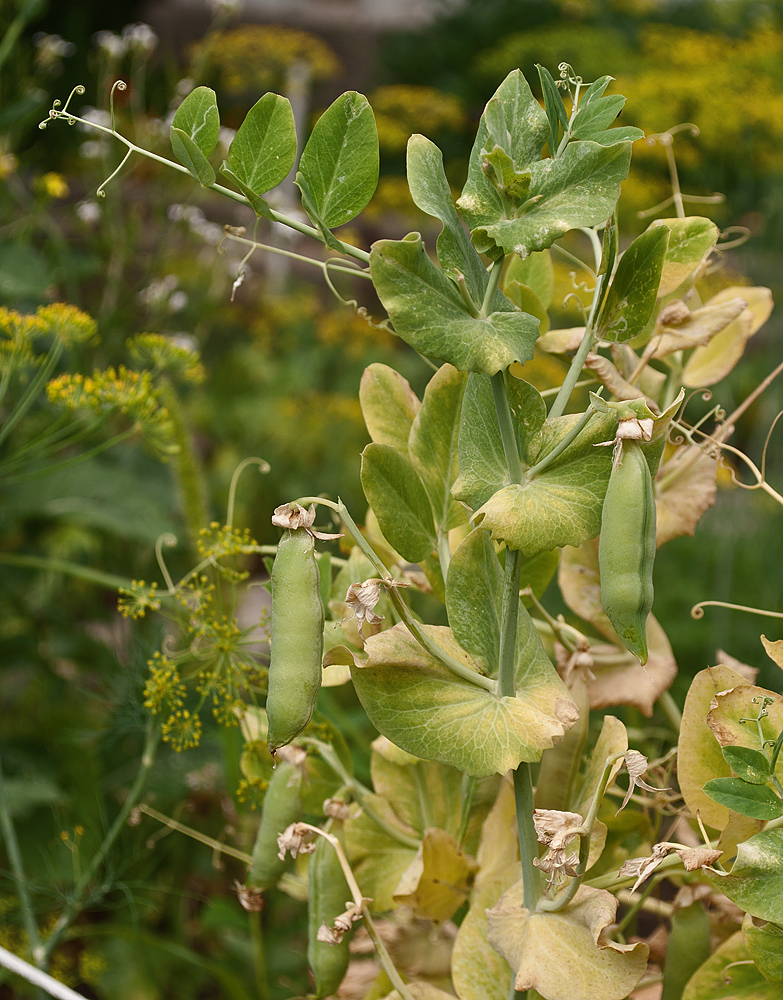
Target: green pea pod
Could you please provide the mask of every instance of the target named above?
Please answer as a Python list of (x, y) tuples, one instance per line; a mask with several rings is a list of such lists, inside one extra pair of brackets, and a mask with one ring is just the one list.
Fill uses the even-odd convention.
[(336, 917), (345, 912), (351, 900), (351, 895), (336, 852), (329, 842), (319, 836), (317, 846), (309, 861), (308, 932), (308, 962), (315, 978), (315, 1000), (320, 1000), (335, 993), (345, 975), (350, 960), (349, 943), (350, 933), (346, 933), (339, 943), (333, 944), (316, 940), (321, 925), (332, 927)]
[(251, 866), (247, 879), (247, 886), (265, 891), (275, 885), (285, 869), (286, 862), (278, 857), (277, 836), (290, 825), (300, 820), (302, 813), (301, 791), (302, 773), (299, 768), (285, 761), (280, 761), (272, 774), (264, 800), (261, 820), (253, 849)]
[(624, 440), (621, 461), (613, 468), (603, 505), (601, 531), (599, 543), (599, 561), (602, 605), (622, 643), (645, 664), (648, 656), (646, 630), (646, 622), (653, 603), (653, 568), (656, 546), (656, 512), (651, 473), (643, 452), (636, 441)]
[(314, 549), (314, 539), (305, 528), (298, 528), (284, 533), (278, 548), (271, 575), (272, 610), (271, 631), (271, 648), (268, 681), (268, 695), (266, 709), (269, 723), (268, 744), (272, 752), (289, 743), (306, 727), (312, 716), (322, 674), (324, 610), (320, 592), (320, 577)]

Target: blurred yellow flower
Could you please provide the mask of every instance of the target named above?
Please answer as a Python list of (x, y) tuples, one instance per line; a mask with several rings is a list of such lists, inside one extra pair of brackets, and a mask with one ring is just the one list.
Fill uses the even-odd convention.
[(39, 190), (48, 197), (58, 199), (63, 199), (69, 196), (70, 190), (65, 179), (61, 174), (54, 172), (48, 172), (39, 178), (37, 185)]
[(410, 136), (415, 132), (431, 136), (447, 130), (458, 131), (465, 127), (467, 120), (461, 100), (454, 95), (443, 92), (431, 87), (396, 84), (378, 88), (368, 96), (375, 114), (381, 148), (391, 151), (400, 151), (404, 149)]

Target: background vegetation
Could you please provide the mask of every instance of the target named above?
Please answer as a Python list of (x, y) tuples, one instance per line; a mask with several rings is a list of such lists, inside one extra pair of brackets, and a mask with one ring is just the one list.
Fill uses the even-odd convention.
[[(225, 236), (224, 226), (251, 226), (241, 209), (232, 214), (193, 184), (147, 162), (132, 162), (98, 199), (95, 192), (121, 160), (117, 147), (77, 128), (37, 131), (52, 101), (82, 82), (95, 120), (106, 120), (110, 85), (120, 76), (130, 84), (115, 100), (125, 133), (169, 156), (167, 115), (195, 83), (214, 85), (227, 119), (238, 121), (267, 88), (296, 97), (315, 114), (348, 85), (367, 91), (378, 118), (382, 150), (382, 183), (360, 226), (340, 235), (366, 247), (375, 237), (431, 228), (403, 193), (404, 151), (408, 135), (420, 130), (445, 148), (448, 178), (461, 184), (475, 119), (499, 81), (516, 65), (535, 80), (534, 64), (570, 61), (586, 80), (610, 72), (630, 99), (622, 118), (651, 134), (694, 121), (701, 133), (680, 132), (674, 146), (683, 192), (724, 200), (690, 206), (747, 242), (725, 257), (734, 284), (764, 284), (783, 297), (779, 251), (783, 228), (783, 3), (746, 0), (674, 4), (643, 0), (473, 0), (424, 31), (380, 39), (375, 77), (357, 80), (324, 39), (282, 27), (246, 25), (228, 4), (216, 4), (204, 35), (183, 50), (136, 23), (137, 4), (51, 4), (34, 0), (1, 0), (0, 16), (0, 361), (19, 332), (9, 310), (28, 316), (51, 303), (69, 302), (97, 323), (65, 328), (57, 315), (28, 332), (31, 353), (22, 368), (2, 368), (3, 421), (21, 405), (24, 417), (0, 434), (0, 750), (7, 804), (17, 824), (36, 908), (44, 916), (69, 900), (134, 773), (144, 736), (143, 690), (147, 659), (164, 639), (160, 624), (119, 618), (110, 580), (95, 580), (94, 573), (156, 580), (155, 543), (167, 531), (181, 540), (167, 557), (176, 570), (188, 568), (196, 517), (177, 489), (187, 476), (168, 447), (187, 427), (197, 443), (205, 516), (222, 518), (232, 472), (245, 456), (260, 455), (270, 463), (271, 474), (242, 478), (235, 519), (262, 543), (277, 540), (268, 518), (275, 505), (320, 490), (362, 510), (357, 457), (367, 438), (356, 398), (360, 373), (370, 361), (393, 361), (418, 390), (427, 374), (410, 350), (308, 281), (308, 275), (279, 257), (243, 261), (246, 246)], [(259, 934), (263, 925), (275, 999), (305, 991), (304, 928), (284, 901), (260, 918), (239, 909), (231, 883), (244, 867), (137, 815), (111, 850), (103, 876), (56, 954), (54, 974), (95, 998), (252, 997), (262, 973)], [(760, 659), (756, 625), (731, 612), (691, 622), (688, 608), (702, 596), (779, 609), (783, 587), (779, 515), (769, 499), (733, 488), (727, 473), (718, 501), (691, 538), (666, 545), (657, 562), (655, 615), (666, 625), (682, 673), (674, 697), (720, 648), (749, 663)], [(256, 820), (237, 795), (239, 736), (214, 732), (195, 751), (160, 753), (150, 784), (156, 809), (216, 838), (250, 845)], [(637, 215), (668, 197), (669, 177), (664, 146), (639, 141), (621, 203), (623, 232), (629, 237), (646, 225)], [(141, 387), (127, 374), (111, 400), (94, 390), (71, 424), (36, 382), (36, 373), (88, 375), (122, 365), (151, 374)], [(730, 411), (778, 361), (781, 319), (773, 313), (718, 401)], [(757, 459), (782, 395), (773, 389), (749, 412), (733, 443)], [(0, 944), (14, 951), (26, 948), (13, 885), (4, 868), (0, 873)], [(374, 734), (357, 728), (358, 712), (346, 694), (324, 704), (360, 753)], [(182, 425), (160, 427), (156, 413), (173, 392)], [(21, 981), (5, 977), (2, 1000), (33, 995)], [(143, 332), (166, 337), (166, 358), (154, 355), (154, 341), (128, 340)], [(573, 289), (567, 267), (557, 274), (556, 304)], [(773, 443), (767, 472), (778, 483), (783, 464)], [(81, 577), (57, 571), (63, 561), (88, 568)], [(262, 239), (290, 247), (272, 230)], [(261, 559), (245, 568), (263, 575)]]

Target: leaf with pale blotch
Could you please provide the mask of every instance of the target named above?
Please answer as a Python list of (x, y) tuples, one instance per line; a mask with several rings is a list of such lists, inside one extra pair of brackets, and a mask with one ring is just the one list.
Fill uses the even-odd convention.
[(373, 363), (366, 368), (362, 376), (359, 392), (359, 399), (367, 429), (374, 442), (392, 446), (404, 455), (408, 455), (408, 441), (412, 424), (421, 404), (406, 379), (393, 369), (383, 364)]
[(451, 489), (458, 474), (458, 442), (462, 401), (468, 376), (449, 365), (443, 365), (430, 381), (425, 391), (421, 407), (413, 422), (409, 442), (410, 458), (428, 494), (436, 523), (440, 531), (445, 532), (465, 522), (468, 518), (465, 509), (452, 498)]
[(651, 227), (634, 240), (621, 257), (600, 312), (597, 327), (597, 339), (614, 343), (630, 341), (644, 330), (653, 313), (655, 307), (669, 235), (666, 227)]
[(709, 300), (707, 306), (717, 305), (739, 297), (747, 301), (747, 306), (737, 318), (713, 337), (707, 345), (696, 348), (686, 364), (682, 377), (683, 385), (691, 387), (710, 386), (723, 379), (734, 367), (743, 355), (748, 341), (767, 320), (773, 308), (772, 293), (767, 287), (739, 287), (725, 288)]
[(651, 226), (665, 226), (670, 232), (668, 246), (662, 272), (659, 296), (663, 297), (672, 293), (689, 278), (706, 259), (712, 251), (719, 235), (717, 227), (711, 220), (701, 217), (690, 217), (683, 219), (673, 219), (657, 220)]
[(511, 257), (504, 271), (502, 279), (503, 284), (514, 281), (531, 289), (546, 311), (552, 303), (554, 291), (554, 267), (552, 263), (550, 251), (546, 250), (541, 252), (531, 254), (524, 260), (516, 255)]
[(764, 829), (738, 846), (736, 859), (728, 875), (705, 873), (710, 884), (746, 912), (755, 917), (779, 924), (783, 923), (783, 829)]
[[(416, 856), (418, 846), (408, 846), (373, 821), (368, 812), (363, 812), (345, 822), (344, 831), (346, 851), (355, 875), (363, 893), (373, 900), (372, 906), (375, 913), (395, 909), (393, 895), (401, 878)], [(388, 801), (380, 796), (366, 793), (363, 797), (368, 807), (388, 825), (405, 836), (416, 838), (416, 832), (401, 821)]]
[(670, 540), (685, 535), (693, 535), (702, 516), (715, 502), (717, 491), (718, 458), (706, 453), (695, 444), (675, 450), (670, 459), (661, 465), (656, 478), (656, 540), (659, 547)]
[(704, 785), (713, 778), (730, 776), (730, 769), (721, 752), (721, 748), (707, 722), (707, 717), (713, 697), (721, 691), (742, 687), (750, 689), (751, 685), (737, 672), (726, 666), (719, 665), (699, 672), (692, 681), (684, 706), (678, 746), (678, 780), (686, 804), (694, 816), (698, 810), (705, 824), (717, 830), (723, 830), (729, 819), (729, 810), (710, 799), (703, 791)]
[(783, 669), (783, 640), (776, 640), (772, 641), (767, 639), (764, 635), (760, 635), (760, 639), (768, 655), (776, 665)]
[[(629, 141), (607, 147), (591, 141), (576, 141), (569, 144), (562, 156), (555, 160), (548, 159), (528, 164), (531, 178), (527, 201), (518, 209), (516, 218), (508, 219), (499, 214), (492, 220), (470, 222), (473, 240), (478, 250), (494, 257), (513, 252), (524, 258), (531, 253), (548, 248), (557, 239), (571, 229), (602, 224), (613, 212), (620, 193), (620, 185), (627, 175), (630, 163), (631, 150)], [(457, 204), (465, 209), (464, 194)]]
[(382, 532), (392, 545), (406, 560), (415, 563), (427, 557), (437, 545), (432, 508), (425, 489), (416, 471), (408, 458), (389, 445), (370, 443), (362, 453), (361, 479), (363, 491), (379, 522)]
[(440, 922), (449, 919), (467, 898), (471, 879), (476, 866), (458, 847), (455, 837), (441, 829), (431, 828), (425, 831), (423, 842), (415, 858), (400, 880), (393, 897), (396, 904), (410, 907), (418, 918)]
[(461, 371), (483, 372), (492, 375), (516, 361), (524, 362), (532, 357), (538, 332), (538, 320), (519, 311), (503, 296), (501, 304), (504, 308), (483, 318), (473, 316), (454, 283), (430, 259), (424, 249), (420, 234), (414, 233), (401, 240), (379, 240), (372, 245), (370, 266), (375, 289), (399, 336), (420, 353), (452, 364)]
[(604, 612), (600, 595), (600, 580), (596, 542), (590, 539), (578, 548), (569, 547), (563, 548), (558, 580), (563, 598), (569, 607), (608, 639), (610, 643), (591, 643), (590, 653), (594, 661), (592, 669), (594, 676), (586, 681), (591, 710), (625, 704), (635, 706), (647, 716), (651, 715), (655, 701), (669, 688), (677, 673), (677, 665), (665, 632), (652, 614), (647, 619), (648, 660), (643, 670), (637, 658), (622, 647), (615, 631)]
[(194, 89), (180, 104), (172, 120), (172, 127), (185, 136), (194, 144), (204, 157), (211, 155), (217, 145), (220, 129), (220, 122), (215, 91), (205, 86), (201, 86)]
[(744, 942), (751, 957), (768, 982), (783, 989), (783, 928), (775, 923), (757, 924), (751, 914), (746, 914), (743, 923), (742, 931)]
[[(579, 545), (586, 539), (596, 536), (600, 530), (601, 511), (611, 470), (611, 449), (594, 447), (600, 442), (613, 439), (617, 416), (612, 412), (595, 413), (582, 431), (558, 458), (538, 475), (524, 484), (511, 484), (502, 488), (480, 507), (474, 521), (490, 531), (494, 539), (504, 541), (510, 548), (521, 550), (525, 556), (564, 545)], [(552, 451), (580, 418), (579, 414), (550, 419), (543, 425), (537, 451), (531, 458), (538, 461)]]
[[(522, 73), (515, 69), (504, 80), (494, 94), (481, 118), (469, 160), (467, 181), (456, 206), (470, 229), (482, 224), (499, 220), (504, 214), (503, 198), (483, 171), (482, 150), (487, 148), (490, 138), (489, 116), (493, 110), (502, 111), (505, 127), (508, 131), (508, 152), (518, 167), (523, 167), (538, 159), (549, 134), (549, 124), (545, 113), (533, 95)], [(492, 147), (502, 137), (495, 135)]]
[(695, 972), (686, 985), (681, 1000), (780, 1000), (780, 990), (774, 985), (769, 983), (754, 964), (744, 941), (742, 932), (738, 931), (719, 946), (705, 963)]
[[(402, 624), (369, 639), (365, 647), (368, 657), (366, 664), (351, 671), (355, 689), (373, 725), (399, 747), (421, 758), (445, 762), (477, 778), (514, 768), (522, 761), (538, 760), (542, 751), (553, 744), (574, 721), (574, 704), (552, 685), (551, 691), (541, 687), (534, 688), (535, 705), (528, 701), (523, 690), (515, 697), (501, 697), (450, 672), (422, 648)], [(458, 646), (449, 628), (420, 626), (442, 650), (471, 670), (477, 670), (469, 655)], [(554, 706), (551, 714), (541, 711), (536, 705), (548, 702)]]
[(686, 317), (681, 319), (677, 316), (678, 322), (663, 322), (673, 315), (663, 310), (659, 316), (655, 331), (648, 344), (645, 356), (651, 359), (659, 359), (681, 350), (689, 349), (709, 343), (712, 338), (723, 330), (747, 308), (747, 300), (738, 296), (728, 300), (712, 303), (688, 313)]
[(449, 185), (444, 172), (442, 153), (436, 145), (422, 135), (411, 135), (407, 148), (407, 176), (412, 200), (421, 210), (441, 221), (444, 227), (437, 239), (436, 245), (438, 260), (442, 269), (454, 277), (464, 276), (467, 289), (477, 306), (481, 305), (488, 282), (487, 271), (464, 228), (453, 202)]
[[(499, 429), (492, 388), (491, 379), (482, 375), (470, 375), (463, 399), (461, 423), (459, 433), (459, 475), (452, 490), (454, 497), (476, 510), (509, 482), (508, 470)], [(538, 452), (538, 438), (546, 417), (546, 406), (538, 390), (522, 379), (506, 374), (505, 383), (521, 460), (526, 465), (533, 464), (532, 456)]]
[(602, 936), (602, 932), (615, 920), (617, 901), (609, 892), (584, 886), (579, 888), (572, 903), (558, 912), (532, 913), (523, 907), (522, 885), (518, 883), (503, 895), (488, 915), (490, 942), (516, 971), (515, 988), (519, 991), (535, 989), (549, 1000), (572, 1000), (576, 997), (589, 997), (593, 1000), (624, 1000), (646, 970), (649, 947), (642, 942), (623, 946)]

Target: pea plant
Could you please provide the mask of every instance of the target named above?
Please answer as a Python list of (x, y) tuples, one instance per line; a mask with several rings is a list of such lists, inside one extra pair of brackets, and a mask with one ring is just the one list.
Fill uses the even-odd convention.
[[(439, 148), (420, 134), (407, 143), (407, 178), (413, 202), (442, 227), (432, 249), (419, 233), (375, 242), (368, 253), (334, 233), (364, 210), (378, 184), (378, 143), (372, 108), (360, 93), (344, 93), (320, 116), (298, 160), (296, 182), (310, 225), (278, 213), (266, 198), (297, 162), (296, 126), (288, 100), (266, 93), (248, 112), (217, 175), (210, 160), (221, 128), (215, 92), (199, 86), (178, 107), (170, 130), (176, 163), (144, 150), (112, 127), (92, 123), (137, 155), (152, 157), (256, 213), (254, 238), (229, 227), (226, 236), (258, 251), (258, 222), (270, 219), (312, 239), (318, 251), (308, 260), (343, 301), (403, 339), (433, 371), (421, 399), (391, 366), (370, 364), (358, 392), (371, 441), (361, 455), (361, 482), (370, 509), (361, 517), (329, 496), (283, 497), (271, 520), (284, 531), (272, 565), (269, 669), (225, 651), (243, 641), (229, 614), (218, 632), (197, 572), (156, 595), (140, 583), (122, 598), (135, 614), (158, 609), (163, 596), (180, 597), (190, 641), (179, 653), (163, 650), (152, 660), (146, 705), (179, 750), (199, 742), (199, 710), (212, 699), (218, 721), (243, 728), (242, 784), (262, 810), (239, 900), (252, 911), (274, 890), (307, 899), (312, 995), (331, 997), (371, 942), (378, 962), (362, 995), (392, 1000), (507, 1000), (619, 1000), (661, 981), (665, 1000), (779, 996), (783, 980), (783, 696), (756, 686), (741, 663), (714, 665), (695, 676), (682, 716), (668, 691), (678, 671), (666, 633), (652, 614), (655, 547), (692, 532), (714, 500), (721, 452), (750, 399), (729, 416), (717, 406), (695, 422), (685, 416), (690, 396), (723, 380), (772, 309), (767, 288), (727, 287), (707, 297), (703, 280), (723, 253), (718, 229), (707, 217), (689, 217), (674, 173), (675, 217), (658, 219), (626, 247), (619, 237), (616, 207), (640, 129), (614, 123), (624, 104), (607, 75), (587, 85), (565, 64), (557, 81), (541, 66), (542, 107), (519, 70), (505, 78), (481, 116), (462, 193), (454, 204)], [(357, 778), (351, 754), (318, 691), (351, 683), (378, 737), (372, 744), (369, 785)], [(577, 328), (550, 329), (554, 265), (566, 260), (586, 304)], [(628, 705), (650, 718), (656, 705), (680, 738), (651, 763), (637, 746), (659, 752), (660, 742), (603, 710)], [(232, 527), (210, 529), (226, 543), (203, 550), (210, 572), (261, 548)], [(340, 284), (369, 282), (387, 315), (375, 321)], [(662, 920), (669, 928), (666, 953), (651, 956), (645, 933)], [(43, 123), (81, 121), (69, 103)], [(548, 611), (555, 577), (567, 615)], [(196, 653), (210, 642), (226, 654), (201, 661)], [(650, 894), (665, 879), (674, 890), (663, 901)], [(780, 643), (766, 643), (770, 657), (783, 667)], [(562, 371), (555, 387), (541, 376)]]

